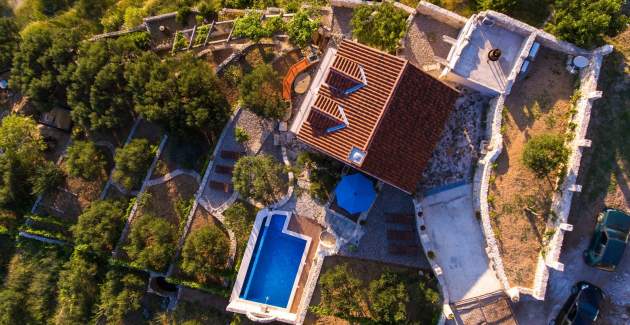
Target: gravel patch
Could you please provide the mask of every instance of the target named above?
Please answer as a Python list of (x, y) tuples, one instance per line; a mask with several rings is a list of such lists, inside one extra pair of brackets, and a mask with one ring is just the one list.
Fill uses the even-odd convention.
[(471, 180), (473, 175), (473, 167), (479, 156), (479, 148), (482, 135), (481, 122), (483, 112), (488, 105), (488, 99), (478, 93), (462, 88), (462, 96), (458, 101), (454, 110), (448, 120), (442, 136), (435, 149), (427, 167), (423, 173), (422, 179), (419, 185), (418, 193), (422, 193), (428, 189), (452, 183)]

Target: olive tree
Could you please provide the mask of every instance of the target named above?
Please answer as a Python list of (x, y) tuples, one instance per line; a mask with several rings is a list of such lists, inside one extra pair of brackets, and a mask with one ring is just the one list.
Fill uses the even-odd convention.
[(284, 116), (286, 111), (287, 105), (281, 97), (282, 85), (281, 81), (276, 71), (269, 65), (265, 64), (256, 67), (248, 74), (244, 76), (240, 84), (239, 88), (241, 104), (247, 109), (264, 118), (274, 118), (278, 119)]
[(143, 267), (158, 271), (163, 271), (169, 263), (176, 246), (176, 233), (175, 229), (167, 220), (149, 215), (143, 215), (135, 221), (132, 226), (129, 235), (129, 243), (125, 246), (125, 250), (129, 257), (137, 264)]
[(263, 203), (268, 204), (278, 200), (286, 191), (287, 182), (284, 178), (284, 167), (272, 157), (267, 155), (261, 155), (257, 156), (248, 156), (240, 158), (235, 165), (233, 175), (233, 182), (235, 190), (245, 198), (250, 198)]
[(225, 269), (228, 257), (230, 247), (228, 238), (218, 227), (212, 225), (205, 226), (194, 231), (186, 241), (182, 251), (182, 259), (181, 266), (183, 271), (192, 276), (196, 277), (198, 281), (206, 283), (211, 276), (218, 271)]
[(95, 201), (78, 217), (77, 223), (70, 228), (74, 237), (76, 245), (86, 245), (93, 251), (112, 251), (119, 237), (124, 225), (124, 220), (125, 216), (123, 207), (119, 202), (109, 201)]

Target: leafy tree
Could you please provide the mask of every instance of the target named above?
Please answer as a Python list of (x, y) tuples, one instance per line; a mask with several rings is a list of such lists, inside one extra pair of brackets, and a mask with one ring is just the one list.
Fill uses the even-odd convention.
[(57, 276), (63, 262), (52, 249), (38, 249), (36, 253), (23, 246), (19, 253), (14, 255), (9, 266), (8, 276), (4, 280), (4, 285), (0, 290), (0, 324), (46, 324), (50, 319), (55, 308)]
[(613, 36), (625, 29), (629, 21), (628, 17), (622, 14), (621, 8), (624, 3), (624, 0), (555, 0), (554, 12), (552, 20), (546, 28), (552, 33), (560, 38), (574, 43), (580, 46), (589, 47), (603, 43), (603, 36)]
[(47, 111), (57, 106), (66, 107), (66, 89), (69, 81), (68, 77), (73, 68), (74, 53), (79, 37), (78, 31), (71, 29), (60, 29), (46, 23), (39, 22), (30, 25), (22, 31), (22, 39), (19, 49), (14, 56), (10, 82), (12, 87), (17, 89), (24, 95), (29, 97), (31, 103), (40, 111)]
[(99, 297), (95, 312), (95, 318), (104, 320), (108, 324), (123, 324), (126, 315), (141, 308), (141, 300), (146, 290), (146, 280), (140, 275), (133, 273), (127, 273), (120, 269), (113, 269), (106, 273), (105, 282), (101, 285)]
[(176, 247), (176, 235), (174, 227), (167, 220), (147, 215), (143, 215), (134, 222), (129, 235), (129, 243), (124, 249), (132, 260), (143, 267), (158, 271), (163, 271), (170, 261), (171, 255), (174, 251)]
[(25, 169), (21, 167), (19, 162), (11, 159), (5, 155), (0, 155), (0, 206), (9, 208), (24, 205), (29, 197), (29, 187), (27, 183), (23, 181), (27, 176)]
[(32, 187), (31, 194), (36, 195), (43, 193), (47, 191), (55, 188), (60, 185), (63, 181), (64, 175), (62, 171), (53, 163), (49, 161), (43, 161), (36, 165), (34, 171), (29, 178), (29, 183), (30, 181)]
[(113, 250), (123, 228), (125, 215), (123, 206), (119, 202), (111, 201), (95, 201), (79, 216), (77, 223), (71, 227), (76, 245), (86, 245), (90, 250), (98, 252), (103, 251), (108, 252)]
[(44, 14), (48, 16), (52, 16), (58, 12), (62, 10), (67, 8), (73, 1), (65, 0), (38, 0), (36, 4), (40, 6), (40, 11), (44, 13)]
[(403, 323), (407, 318), (406, 305), (410, 300), (405, 283), (400, 278), (398, 274), (390, 271), (385, 271), (380, 278), (370, 282), (369, 286), (368, 295), (370, 313), (372, 319), (379, 323), (394, 324)]
[(102, 155), (93, 142), (87, 141), (74, 141), (71, 146), (67, 148), (66, 163), (67, 171), (70, 176), (76, 177), (80, 177), (87, 180), (93, 180), (100, 176), (105, 168), (106, 163)]
[(92, 258), (87, 251), (85, 246), (76, 246), (70, 260), (66, 262), (59, 276), (58, 286), (59, 290), (57, 310), (54, 319), (54, 324), (87, 324), (91, 316), (91, 312), (97, 296), (98, 290), (97, 283), (99, 270), (97, 261)]
[(299, 10), (287, 24), (287, 34), (289, 35), (291, 42), (301, 47), (307, 46), (312, 38), (313, 33), (316, 31), (319, 26), (319, 21), (310, 19), (307, 11), (303, 10)]
[(251, 198), (263, 203), (268, 204), (278, 200), (285, 192), (287, 184), (283, 178), (284, 170), (283, 166), (270, 156), (266, 155), (261, 155), (257, 156), (248, 156), (240, 158), (235, 165), (232, 179), (235, 190), (245, 198)]
[(319, 305), (311, 307), (311, 311), (322, 316), (333, 316), (348, 320), (354, 320), (365, 317), (361, 305), (365, 300), (365, 292), (362, 281), (350, 273), (347, 264), (340, 264), (329, 270), (322, 275), (319, 281), (321, 292), (321, 297)]
[(182, 251), (182, 270), (188, 274), (196, 277), (199, 282), (207, 283), (209, 278), (215, 273), (224, 269), (226, 265), (230, 248), (227, 236), (217, 227), (212, 225), (210, 226), (205, 226), (193, 232), (187, 240)]
[(42, 154), (45, 146), (35, 123), (31, 118), (14, 115), (9, 115), (3, 119), (0, 125), (0, 169), (0, 206), (18, 208), (28, 203), (31, 188), (35, 185), (38, 192), (50, 185), (54, 185), (54, 173), (49, 165), (45, 165)]
[(516, 7), (518, 3), (518, 0), (480, 0), (477, 5), (483, 10), (493, 10), (505, 13), (509, 13), (512, 9)]
[(379, 5), (361, 5), (354, 10), (351, 22), (353, 36), (357, 38), (359, 42), (393, 53), (398, 46), (399, 41), (405, 34), (407, 14), (402, 10), (397, 8), (392, 4), (388, 2), (384, 2)]
[(148, 52), (132, 64), (126, 74), (127, 79), (134, 95), (135, 111), (142, 116), (165, 127), (169, 132), (185, 135), (193, 128), (213, 136), (219, 133), (228, 118), (229, 107), (227, 102), (218, 87), (216, 78), (213, 72), (205, 62), (197, 60), (192, 56), (186, 55), (180, 58), (171, 58), (162, 62), (157, 55)]
[(189, 16), (192, 12), (191, 8), (187, 6), (181, 6), (177, 11), (176, 16), (176, 20), (180, 25), (185, 26), (187, 22), (187, 20)]
[(248, 74), (244, 76), (239, 86), (240, 98), (242, 105), (256, 114), (264, 118), (280, 118), (284, 116), (287, 105), (281, 97), (281, 92), (282, 86), (281, 81), (276, 71), (270, 65), (264, 64), (256, 67)]
[(235, 232), (237, 238), (241, 239), (246, 241), (253, 223), (255, 217), (251, 211), (241, 202), (236, 202), (226, 209), (223, 213), (227, 227)]
[(140, 51), (136, 39), (129, 37), (113, 40), (105, 40), (84, 43), (80, 50), (75, 69), (70, 78), (70, 84), (68, 88), (68, 103), (72, 108), (72, 117), (75, 122), (85, 129), (90, 130), (117, 128), (131, 120), (132, 95), (129, 91), (124, 74), (126, 66)]
[(144, 174), (151, 164), (153, 151), (149, 143), (146, 139), (133, 139), (121, 149), (117, 149), (115, 157), (115, 168), (112, 179), (129, 190), (133, 189), (136, 186), (142, 181)]
[(553, 172), (558, 170), (568, 159), (568, 150), (565, 146), (563, 137), (558, 135), (548, 134), (542, 134), (544, 135), (535, 136), (527, 142), (524, 149), (522, 158), (524, 165), (533, 171), (539, 178), (547, 177)]
[(233, 29), (233, 36), (238, 37), (242, 37), (247, 38), (257, 43), (261, 38), (270, 36), (268, 32), (263, 26), (262, 18), (262, 14), (257, 12), (252, 11), (248, 13), (243, 17), (236, 19)]
[(0, 71), (2, 71), (10, 68), (13, 56), (13, 53), (17, 50), (17, 46), (20, 38), (19, 35), (19, 31), (17, 26), (15, 23), (13, 18), (2, 17), (0, 16)]
[(98, 19), (104, 13), (107, 8), (107, 1), (80, 0), (75, 0), (75, 6), (79, 15), (90, 19)]
[(35, 122), (32, 118), (15, 115), (9, 115), (0, 122), (0, 149), (4, 155), (28, 165), (34, 164), (41, 159), (41, 155), (46, 147)]

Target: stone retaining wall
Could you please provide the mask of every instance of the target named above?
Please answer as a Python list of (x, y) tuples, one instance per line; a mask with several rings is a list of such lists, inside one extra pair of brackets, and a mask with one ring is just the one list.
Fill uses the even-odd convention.
[(560, 271), (564, 271), (564, 265), (559, 262), (563, 241), (565, 229), (571, 229), (571, 226), (560, 226), (567, 223), (574, 192), (581, 192), (581, 186), (576, 183), (580, 168), (584, 148), (591, 146), (591, 141), (586, 138), (591, 115), (592, 106), (594, 101), (602, 96), (602, 92), (597, 90), (598, 81), (604, 56), (612, 52), (612, 46), (607, 45), (594, 50), (591, 54), (589, 66), (580, 72), (580, 92), (581, 96), (575, 106), (576, 113), (571, 121), (577, 126), (574, 132), (574, 137), (568, 145), (570, 153), (566, 169), (567, 173), (558, 192), (555, 193), (552, 203), (552, 210), (557, 216), (556, 220), (551, 220), (548, 225), (548, 229), (554, 229), (554, 234), (547, 246), (547, 253), (544, 258), (540, 256), (534, 281), (533, 296), (542, 300), (545, 295), (550, 267)]
[(418, 13), (429, 16), (438, 21), (442, 22), (458, 29), (462, 28), (467, 22), (468, 18), (459, 15), (453, 12), (433, 4), (426, 1), (420, 1), (416, 9)]

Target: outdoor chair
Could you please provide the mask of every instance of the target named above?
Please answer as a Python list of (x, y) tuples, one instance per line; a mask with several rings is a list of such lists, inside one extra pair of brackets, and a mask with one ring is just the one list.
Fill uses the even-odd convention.
[(418, 247), (419, 246), (413, 245), (404, 245), (390, 244), (388, 247), (388, 252), (393, 255), (397, 255), (402, 256), (402, 255), (409, 256), (419, 254)]
[(389, 229), (391, 230), (387, 230), (387, 238), (388, 240), (401, 241), (411, 241), (415, 240), (415, 232), (411, 230), (393, 230)]
[(233, 166), (217, 165), (216, 168), (216, 172), (220, 174), (231, 175), (233, 174), (234, 167)]
[(222, 158), (232, 160), (237, 160), (244, 154), (241, 152), (226, 150), (221, 150), (221, 154), (220, 152)]
[(223, 182), (215, 181), (210, 181), (209, 184), (210, 188), (217, 190), (222, 191), (226, 193), (231, 193), (232, 191), (231, 185)]
[(395, 224), (408, 225), (412, 225), (415, 223), (413, 215), (401, 214), (385, 214), (385, 221), (388, 223)]

